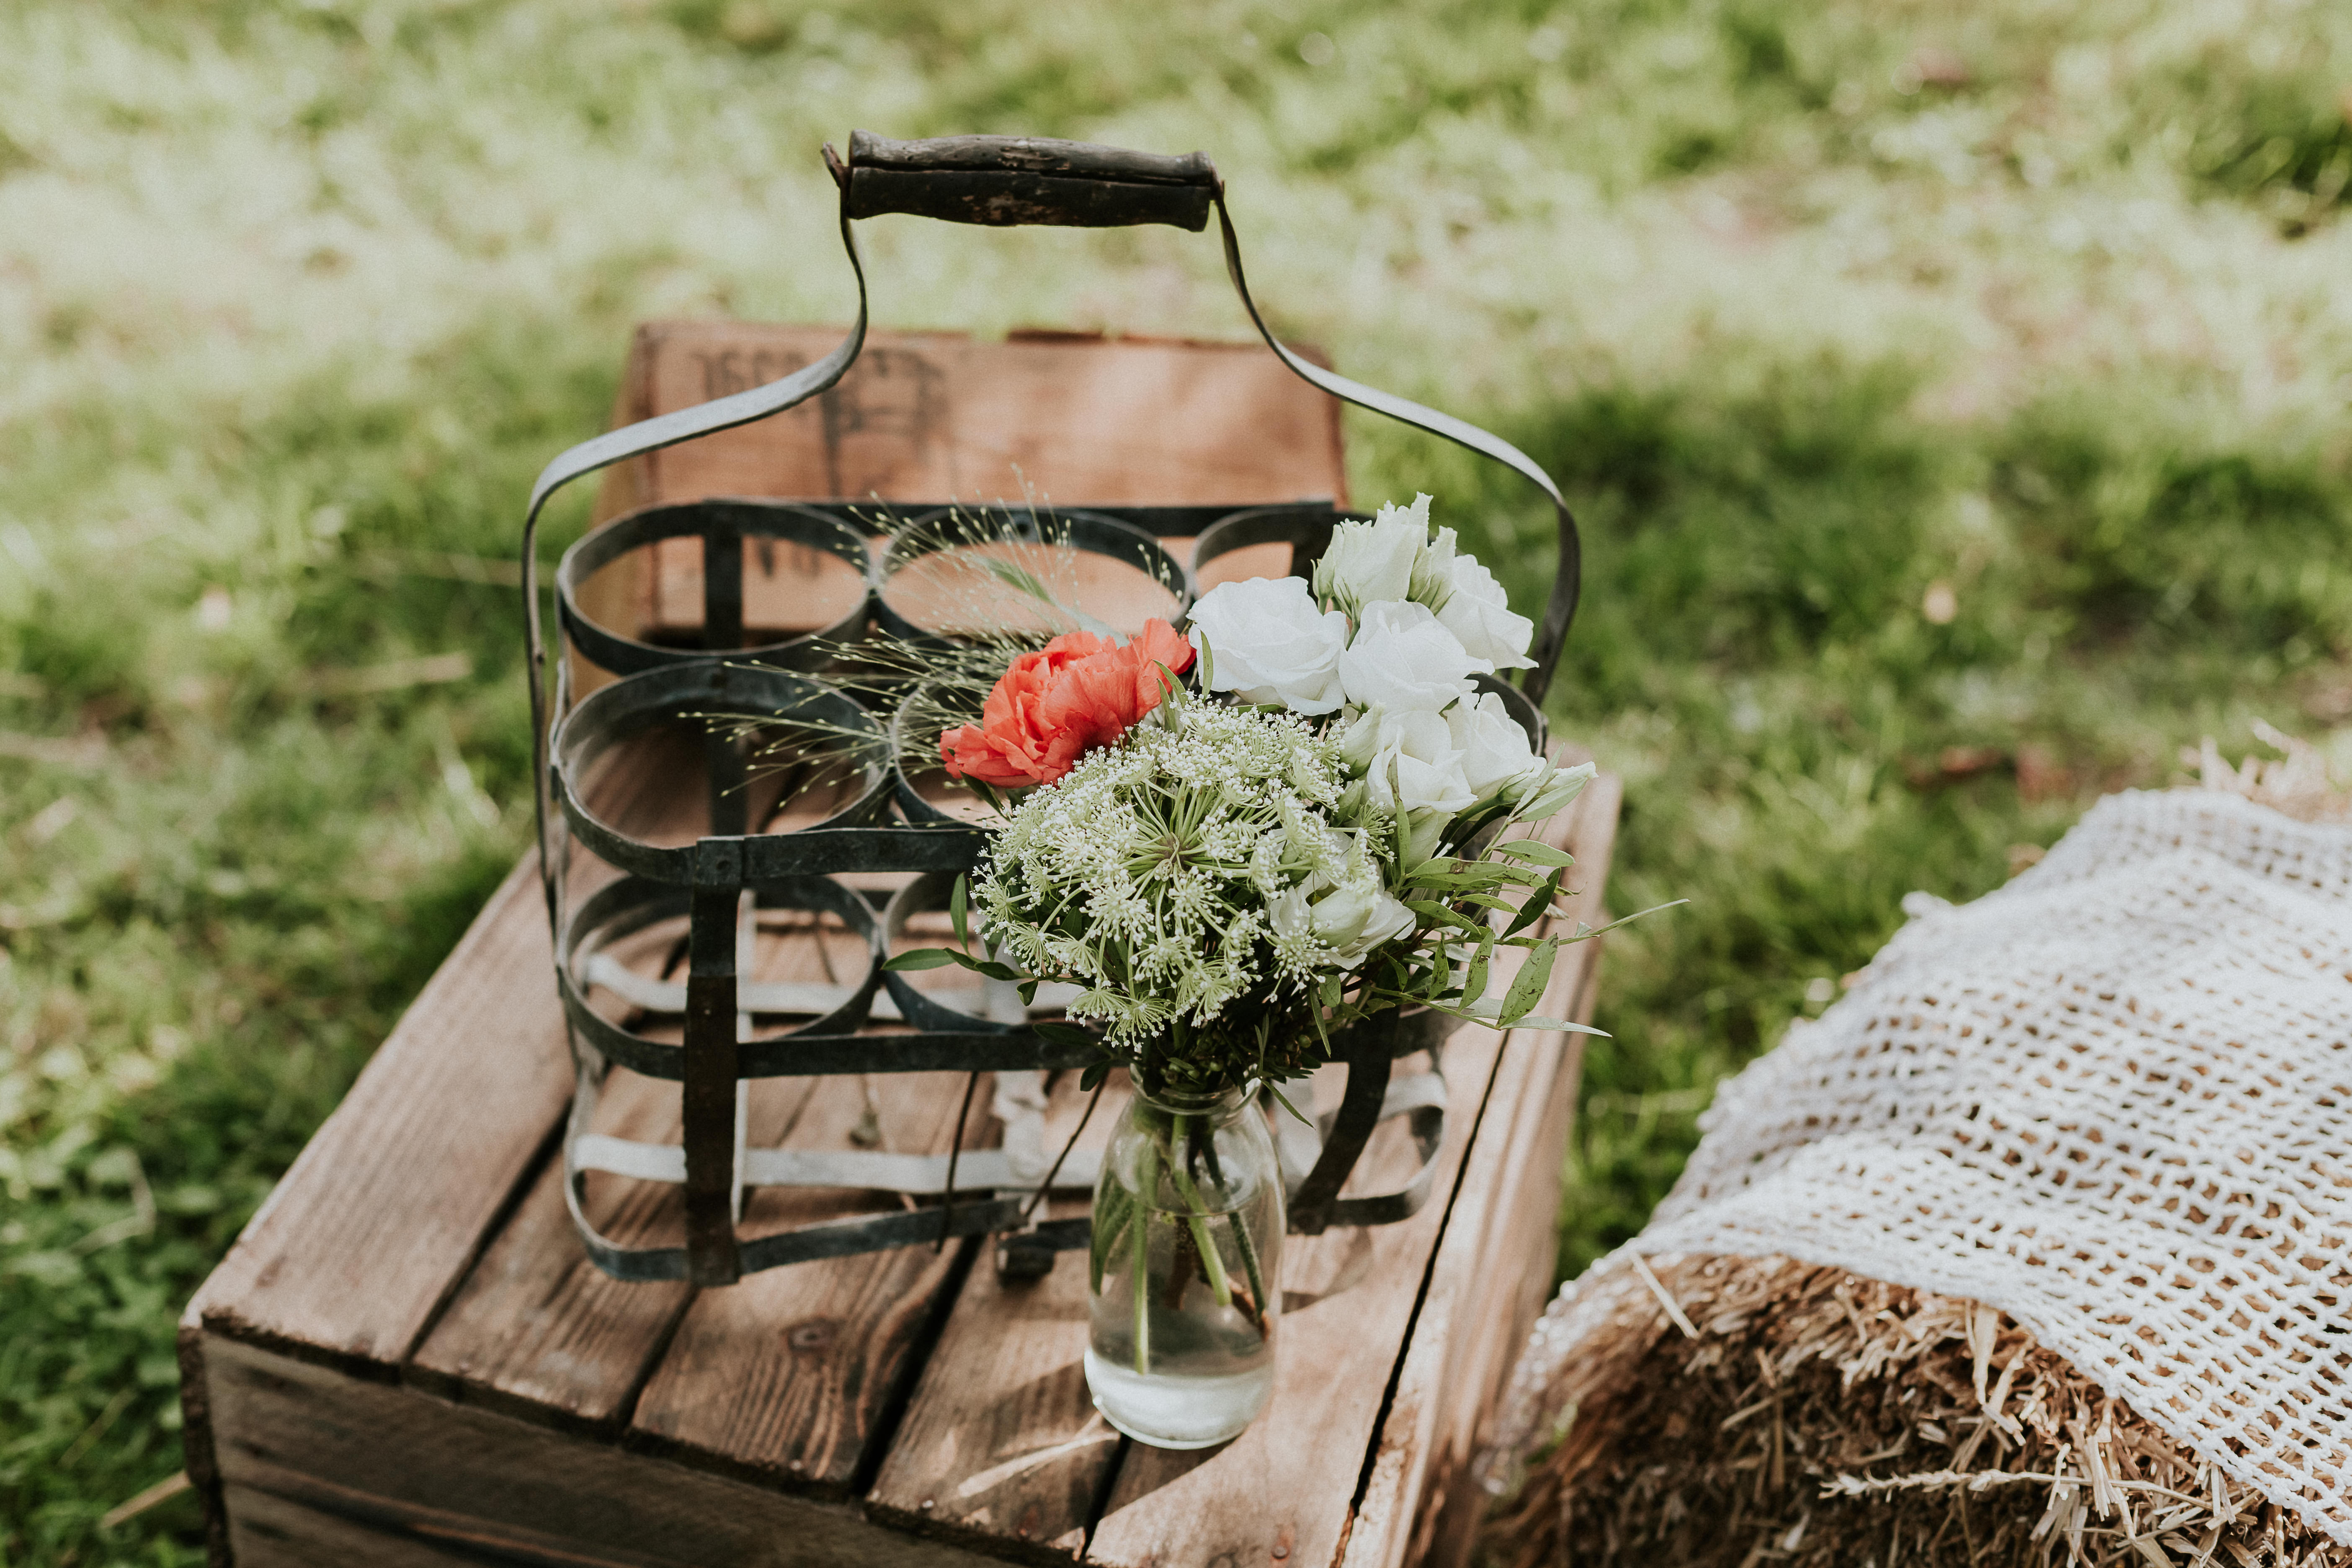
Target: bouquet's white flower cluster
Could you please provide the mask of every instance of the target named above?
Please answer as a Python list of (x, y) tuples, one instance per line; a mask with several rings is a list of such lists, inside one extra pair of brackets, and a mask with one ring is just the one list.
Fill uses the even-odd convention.
[(1120, 736), (1009, 805), (974, 892), (993, 972), (1076, 982), (1071, 1017), (1101, 1025), (1108, 1046), (1151, 1077), (1201, 1085), (1296, 1076), (1316, 1062), (1311, 1034), (1387, 1007), (1426, 1005), (1491, 1020), (1500, 1004), (1479, 994), (1496, 942), (1529, 944), (1465, 912), (1512, 908), (1496, 895), (1556, 893), (1559, 877), (1469, 847), (1490, 825), (1550, 816), (1592, 775), (1591, 765), (1559, 771), (1537, 753), (1500, 693), (1478, 690), (1475, 679), (1527, 665), (1532, 624), (1508, 611), (1496, 581), (1444, 530), (1430, 534), (1427, 496), (1339, 528), (1313, 577), (1224, 584), (1192, 606), (1190, 635), (1199, 657), (1189, 673), (1241, 705), (1209, 703), (1180, 689)]
[(1210, 689), (1311, 717), (1329, 716), (1352, 778), (1362, 781), (1364, 804), (1402, 820), (1410, 852), (1433, 853), (1458, 822), (1490, 820), (1498, 809), (1542, 816), (1548, 797), (1576, 785), (1537, 753), (1497, 695), (1478, 693), (1472, 677), (1530, 666), (1531, 621), (1509, 611), (1500, 584), (1475, 557), (1460, 552), (1452, 528), (1430, 533), (1427, 494), (1409, 507), (1383, 506), (1371, 521), (1340, 523), (1309, 584), (1297, 577), (1221, 584), (1192, 609), (1192, 640), (1202, 655)]
[(1414, 915), (1390, 894), (1370, 827), (1340, 827), (1332, 819), (1350, 780), (1339, 746), (1291, 715), (1173, 700), (1130, 731), (1120, 744), (1095, 751), (1055, 784), (1034, 791), (1009, 815), (974, 892), (985, 931), (1005, 959), (1027, 973), (1072, 975), (1085, 986), (1069, 1014), (1101, 1023), (1114, 1043), (1145, 1041), (1178, 1019), (1206, 1025), (1241, 995), (1305, 991), (1328, 974), (1350, 971), (1374, 948), (1414, 930)]

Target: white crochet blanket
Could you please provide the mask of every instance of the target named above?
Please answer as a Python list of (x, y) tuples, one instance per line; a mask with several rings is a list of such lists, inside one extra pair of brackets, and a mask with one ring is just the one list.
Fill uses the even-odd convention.
[[(1914, 893), (1906, 923), (1839, 1003), (1719, 1089), (1685, 1173), (1628, 1252), (1782, 1256), (1999, 1307), (2158, 1428), (2352, 1545), (2352, 828), (2304, 824), (2231, 795), (2200, 791), (2126, 794), (2102, 800), (2036, 868), (1966, 907)], [(1548, 1311), (1516, 1376), (1505, 1433), (1542, 1430), (1544, 1391), (1580, 1335), (1580, 1287), (1614, 1272), (1606, 1259)]]

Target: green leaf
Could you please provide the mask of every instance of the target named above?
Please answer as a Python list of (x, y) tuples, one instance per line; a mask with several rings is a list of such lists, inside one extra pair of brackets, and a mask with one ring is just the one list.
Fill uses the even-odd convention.
[(1079, 1082), (1082, 1092), (1091, 1092), (1101, 1086), (1114, 1064), (1107, 1058), (1090, 1065), (1084, 1069)]
[(1492, 847), (1492, 854), (1507, 855), (1544, 866), (1564, 868), (1574, 864), (1574, 857), (1535, 837), (1500, 840)]
[(1483, 998), (1487, 984), (1494, 943), (1491, 936), (1481, 946), (1468, 967), (1463, 988), (1465, 1004), (1474, 1004)]
[(970, 941), (967, 925), (968, 877), (960, 872), (954, 882), (950, 896), (949, 910), (953, 931), (959, 943), (968, 945)]
[(1312, 1126), (1313, 1122), (1293, 1104), (1277, 1085), (1268, 1080), (1264, 1087), (1284, 1109), (1304, 1124)]
[(1606, 1032), (1586, 1025), (1546, 1016), (1530, 1015), (1516, 1020), (1510, 1027), (1581, 1034), (1604, 1038), (1612, 1037)]
[(970, 964), (971, 961), (963, 954), (947, 949), (931, 948), (914, 950), (898, 955), (887, 962), (883, 967), (886, 971), (900, 973), (935, 969), (953, 963)]
[(1051, 1044), (1090, 1048), (1099, 1047), (1100, 1042), (1094, 1034), (1080, 1026), (1064, 1022), (1047, 1020), (1034, 1023), (1029, 1026), (1040, 1038)]
[(1481, 923), (1444, 904), (1423, 900), (1405, 900), (1406, 907), (1428, 922), (1452, 926), (1474, 932), (1485, 930)]
[(1562, 867), (1553, 872), (1539, 890), (1530, 893), (1503, 933), (1506, 937), (1513, 936), (1533, 925), (1546, 915), (1559, 894), (1568, 868)]
[(1008, 966), (992, 961), (976, 961), (965, 958), (961, 960), (966, 967), (989, 978), (1005, 982), (1018, 981), (1024, 977)]
[(1556, 962), (1559, 948), (1556, 941), (1546, 941), (1536, 944), (1508, 989), (1498, 1011), (1498, 1018), (1503, 1026), (1512, 1026), (1537, 1004), (1548, 984)]

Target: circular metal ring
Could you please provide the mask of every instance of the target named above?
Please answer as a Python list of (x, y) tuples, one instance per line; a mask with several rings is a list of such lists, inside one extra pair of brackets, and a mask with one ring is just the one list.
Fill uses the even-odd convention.
[[(594, 959), (612, 944), (657, 923), (690, 916), (692, 891), (635, 877), (618, 879), (592, 896), (565, 921), (557, 966), (562, 1005), (577, 1036), (607, 1062), (651, 1078), (679, 1081), (685, 1073), (685, 1053), (681, 1043), (657, 1040), (612, 1022), (588, 1002), (592, 986), (614, 987), (593, 974)], [(866, 1023), (874, 997), (886, 978), (880, 967), (887, 952), (883, 925), (864, 896), (829, 877), (799, 877), (752, 885), (755, 908), (796, 910), (838, 915), (867, 945), (866, 971), (840, 1004), (798, 1028), (742, 1042), (742, 1077), (764, 1077), (792, 1070), (787, 1064), (794, 1039), (803, 1037), (827, 1040), (854, 1034)], [(670, 986), (667, 980), (643, 981), (639, 990)], [(677, 985), (677, 1012), (685, 1011), (684, 985)], [(738, 973), (739, 994), (754, 982)]]
[[(874, 716), (840, 689), (806, 675), (700, 656), (694, 663), (661, 667), (625, 678), (591, 693), (557, 721), (550, 750), (551, 785), (572, 832), (601, 859), (635, 876), (679, 887), (694, 882), (695, 847), (664, 847), (635, 839), (599, 818), (583, 800), (579, 787), (593, 763), (621, 742), (665, 722), (689, 721), (719, 702), (751, 706), (783, 725), (814, 720), (842, 734), (870, 736), (862, 787), (850, 804), (806, 831), (872, 826), (886, 816), (892, 778), (880, 752), (887, 741)], [(793, 836), (752, 835), (752, 841)]]
[[(802, 670), (819, 668), (830, 660), (832, 647), (864, 630), (875, 596), (872, 554), (865, 535), (847, 521), (814, 508), (768, 500), (719, 498), (650, 506), (624, 515), (583, 537), (565, 552), (555, 573), (561, 621), (572, 647), (590, 662), (614, 674), (627, 675), (724, 653), (745, 661)], [(732, 649), (665, 647), (621, 634), (598, 624), (578, 605), (578, 591), (595, 572), (631, 551), (652, 546), (667, 539), (700, 538), (706, 561), (751, 539), (781, 540), (822, 550), (855, 569), (863, 589), (854, 608), (829, 626), (775, 642)], [(740, 588), (735, 598), (740, 617)]]
[[(996, 1034), (1025, 1030), (1026, 1022), (1013, 1023), (965, 1013), (937, 1002), (914, 986), (905, 975), (885, 970), (880, 979), (907, 1022), (915, 1028), (968, 1033)], [(947, 908), (955, 879), (944, 872), (932, 872), (917, 878), (898, 891), (886, 906), (881, 919), (882, 939), (886, 948), (895, 948), (909, 916)]]
[(1277, 542), (1293, 546), (1289, 574), (1311, 579), (1313, 566), (1328, 549), (1336, 525), (1344, 521), (1368, 521), (1368, 514), (1335, 510), (1328, 502), (1271, 504), (1238, 510), (1219, 519), (1202, 531), (1195, 542), (1187, 581), (1195, 598), (1201, 595), (1201, 570), (1212, 561), (1240, 549)]
[(943, 508), (919, 516), (889, 538), (877, 561), (874, 598), (876, 622), (884, 629), (908, 642), (944, 645), (958, 640), (952, 633), (917, 625), (891, 605), (888, 595), (893, 577), (924, 556), (996, 543), (1050, 544), (1107, 557), (1131, 566), (1167, 590), (1175, 602), (1169, 612), (1172, 623), (1190, 605), (1191, 595), (1185, 569), (1150, 533), (1136, 525), (1102, 513), (1081, 510), (1038, 512), (999, 506), (982, 509)]

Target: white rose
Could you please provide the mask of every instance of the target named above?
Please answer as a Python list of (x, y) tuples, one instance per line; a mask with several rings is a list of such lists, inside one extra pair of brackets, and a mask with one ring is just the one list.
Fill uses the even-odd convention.
[(1478, 800), (1463, 770), (1463, 753), (1453, 742), (1453, 733), (1445, 716), (1427, 710), (1393, 710), (1375, 708), (1367, 710), (1341, 735), (1342, 756), (1364, 773), (1370, 804), (1382, 810), (1460, 812)]
[(1409, 509), (1384, 504), (1370, 521), (1343, 521), (1335, 527), (1331, 542), (1314, 571), (1314, 586), (1318, 596), (1353, 608), (1383, 600), (1402, 600), (1409, 595), (1415, 565), (1428, 540), (1427, 513), (1430, 497), (1423, 493)]
[(1460, 703), (1446, 712), (1453, 744), (1462, 752), (1462, 766), (1468, 787), (1480, 800), (1512, 793), (1516, 787), (1549, 773), (1549, 765), (1535, 753), (1522, 727), (1512, 719), (1502, 697), (1489, 691), (1472, 702)]
[(1209, 660), (1212, 690), (1232, 691), (1247, 703), (1278, 703), (1304, 716), (1336, 711), (1343, 700), (1336, 666), (1347, 641), (1347, 617), (1340, 611), (1318, 612), (1307, 584), (1297, 576), (1222, 584), (1202, 597), (1191, 610), (1191, 641)]
[(1354, 879), (1332, 891), (1314, 906), (1309, 922), (1316, 937), (1335, 949), (1340, 967), (1351, 969), (1374, 948), (1412, 931), (1417, 922), (1412, 911), (1386, 892), (1371, 879)]
[(1381, 706), (1394, 710), (1423, 710), (1434, 712), (1469, 693), (1468, 678), (1474, 672), (1492, 672), (1492, 662), (1472, 656), (1425, 605), (1400, 601), (1367, 605), (1352, 641), (1338, 658), (1338, 671), (1347, 700), (1363, 707)]
[(1473, 556), (1462, 555), (1449, 560), (1450, 587), (1437, 614), (1437, 620), (1455, 636), (1467, 653), (1499, 668), (1532, 668), (1533, 661), (1524, 656), (1532, 639), (1533, 622), (1508, 610), (1506, 593), (1492, 573)]

